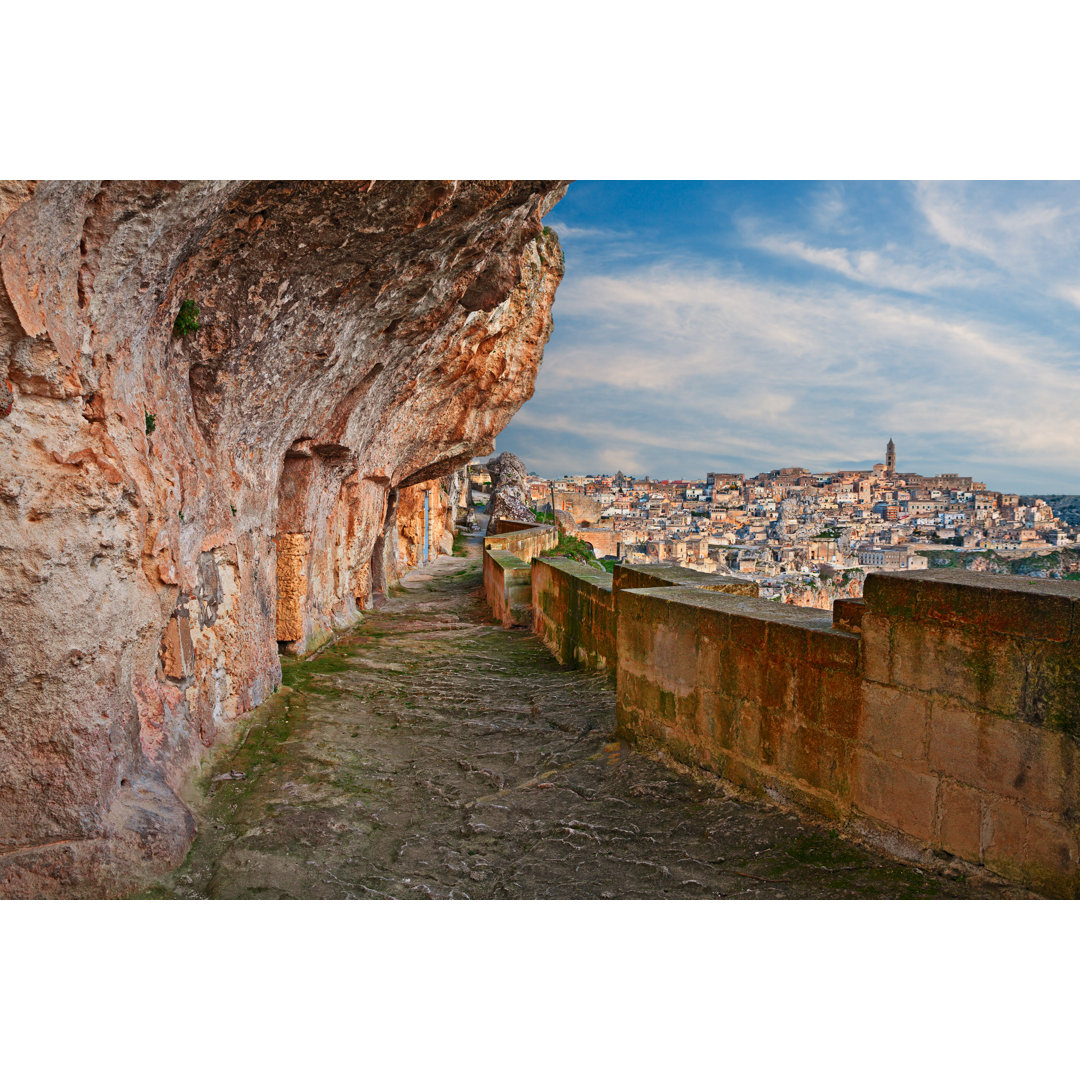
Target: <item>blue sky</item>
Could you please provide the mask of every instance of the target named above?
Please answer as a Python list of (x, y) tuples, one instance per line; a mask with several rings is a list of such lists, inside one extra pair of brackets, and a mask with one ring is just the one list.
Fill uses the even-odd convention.
[(972, 474), (992, 487), (1021, 493), (1080, 492), (1080, 183), (578, 182), (545, 219), (560, 234), (567, 271), (554, 303), (554, 333), (546, 350), (535, 393), (498, 438), (498, 450), (511, 450), (542, 475), (604, 470), (673, 478), (698, 478), (712, 470), (753, 472), (792, 464), (814, 469), (869, 466), (884, 459), (884, 443), (896, 439), (899, 470)]

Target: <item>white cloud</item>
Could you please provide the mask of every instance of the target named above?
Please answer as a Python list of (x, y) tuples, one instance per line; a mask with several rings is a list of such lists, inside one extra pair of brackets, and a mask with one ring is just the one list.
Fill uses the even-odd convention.
[(630, 233), (605, 228), (571, 225), (552, 219), (548, 219), (547, 224), (554, 229), (561, 239), (588, 239), (599, 240), (624, 239), (628, 237)]
[(1047, 283), (1048, 294), (1056, 291), (1054, 284), (1067, 266), (1075, 277), (1076, 254), (1080, 240), (1080, 184), (1031, 185), (1005, 182), (981, 184), (924, 182), (915, 186), (915, 203), (933, 233), (945, 244), (985, 258), (1012, 275), (1024, 275)]
[(773, 236), (765, 236), (750, 242), (758, 249), (783, 257), (796, 259), (831, 270), (857, 282), (887, 289), (923, 294), (950, 287), (972, 287), (980, 283), (981, 275), (966, 273), (956, 268), (938, 268), (895, 262), (887, 256), (875, 251), (812, 247), (800, 240)]
[(567, 452), (557, 471), (591, 467), (658, 470), (663, 462), (684, 463), (671, 471), (695, 475), (734, 461), (756, 469), (790, 462), (820, 468), (881, 460), (881, 443), (894, 434), (911, 461), (921, 445), (927, 452), (926, 468), (971, 471), (965, 462), (991, 461), (1048, 475), (1047, 462), (1072, 462), (1080, 451), (1080, 428), (1073, 420), (1080, 398), (1080, 372), (1069, 351), (1050, 338), (943, 315), (918, 300), (867, 295), (837, 286), (770, 286), (699, 268), (656, 267), (631, 273), (592, 275), (565, 281), (557, 303), (556, 320), (577, 320), (577, 331), (564, 347), (557, 336), (548, 348), (535, 396), (514, 422), (512, 430), (544, 433), (549, 453)]
[[(572, 260), (554, 306), (555, 329), (533, 397), (500, 439), (504, 449), (519, 445), (533, 467), (560, 474), (590, 468), (693, 477), (712, 469), (756, 470), (797, 463), (812, 468), (867, 465), (882, 460), (885, 439), (895, 436), (904, 468), (971, 473), (993, 485), (1023, 491), (1080, 489), (1074, 463), (1080, 453), (1080, 350), (1075, 342), (1080, 331), (1080, 185), (922, 184), (907, 186), (911, 201), (829, 185), (783, 216), (783, 227), (749, 216), (734, 221), (740, 241), (714, 258), (682, 263), (662, 244), (611, 229), (555, 226), (582, 239), (580, 262)], [(767, 278), (778, 266), (760, 251), (788, 260), (782, 282)], [(793, 222), (799, 212), (808, 225), (801, 232)], [(816, 266), (836, 276), (806, 272)]]

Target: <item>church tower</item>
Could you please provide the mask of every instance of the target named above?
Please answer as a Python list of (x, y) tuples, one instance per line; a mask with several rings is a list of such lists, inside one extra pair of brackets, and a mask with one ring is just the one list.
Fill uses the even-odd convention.
[(885, 471), (887, 475), (894, 475), (896, 462), (895, 445), (891, 437), (887, 445), (886, 458), (886, 467)]

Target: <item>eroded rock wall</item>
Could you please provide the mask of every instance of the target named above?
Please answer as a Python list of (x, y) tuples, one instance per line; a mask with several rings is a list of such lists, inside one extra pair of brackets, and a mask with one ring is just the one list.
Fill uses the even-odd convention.
[[(110, 895), (183, 856), (194, 826), (177, 792), (201, 753), (279, 685), (278, 639), (303, 652), (355, 617), (399, 571), (398, 500), (490, 449), (491, 440), (532, 392), (563, 262), (554, 236), (542, 232), (541, 217), (566, 188), (557, 182), (278, 183), (206, 182), (0, 182), (0, 895)], [(197, 304), (200, 329), (181, 338), (172, 328), (183, 300)]]
[(488, 519), (487, 534), (494, 535), (499, 532), (499, 522), (503, 520), (526, 522), (533, 520), (533, 513), (528, 509), (527, 486), (527, 470), (520, 458), (507, 450), (488, 463), (488, 469), (492, 478), (492, 493), (487, 507)]

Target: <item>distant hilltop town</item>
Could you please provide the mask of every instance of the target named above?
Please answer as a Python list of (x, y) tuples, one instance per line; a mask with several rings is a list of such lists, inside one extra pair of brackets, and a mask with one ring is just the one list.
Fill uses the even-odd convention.
[(748, 477), (740, 473), (709, 473), (703, 482), (640, 479), (621, 474), (528, 479), (531, 504), (538, 513), (554, 511), (565, 531), (589, 543), (598, 558), (614, 557), (629, 563), (672, 563), (705, 571), (723, 571), (755, 579), (762, 595), (805, 606), (828, 608), (837, 596), (860, 596), (866, 572), (947, 567), (1080, 578), (1080, 551), (1064, 550), (1077, 539), (1076, 528), (1058, 519), (1045, 499), (991, 491), (971, 477), (948, 473), (931, 476), (896, 471), (896, 446), (890, 438), (884, 461), (870, 469), (815, 473), (800, 467), (782, 468)]

